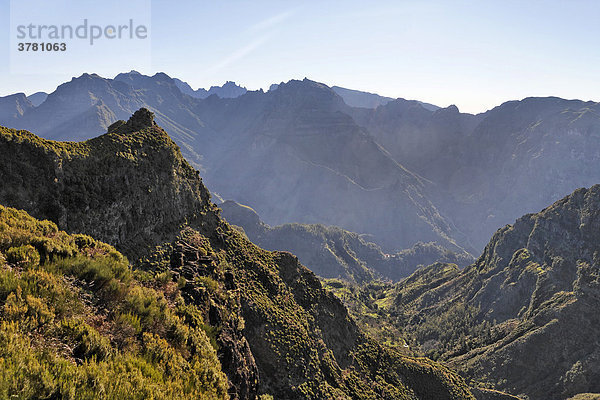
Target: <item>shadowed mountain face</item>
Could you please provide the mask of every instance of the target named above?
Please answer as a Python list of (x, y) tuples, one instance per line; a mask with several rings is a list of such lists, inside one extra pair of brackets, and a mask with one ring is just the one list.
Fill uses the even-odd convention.
[(396, 281), (409, 275), (419, 266), (440, 262), (456, 263), (462, 267), (469, 265), (474, 259), (465, 254), (456, 254), (433, 243), (417, 243), (413, 247), (394, 254), (386, 254), (375, 244), (367, 241), (359, 235), (334, 226), (326, 226), (319, 224), (288, 224), (272, 227), (262, 222), (254, 210), (233, 201), (226, 201), (219, 205), (223, 216), (229, 223), (241, 227), (252, 242), (268, 250), (290, 251), (299, 257), (300, 261), (321, 278), (337, 278), (356, 283), (364, 283), (377, 278), (390, 279)]
[(597, 311), (600, 306), (600, 184), (587, 189), (580, 189), (537, 214), (526, 215), (495, 234), (476, 263), (462, 271), (447, 265), (439, 264), (421, 269), (387, 293), (391, 300), (390, 312), (398, 316), (398, 324), (419, 348), (431, 355), (437, 356), (469, 378), (485, 382), (510, 393), (527, 395), (531, 399), (563, 399), (579, 393), (600, 393), (600, 347), (597, 339), (600, 335), (600, 321)]
[[(269, 252), (256, 247), (220, 218), (218, 208), (210, 202), (210, 196), (197, 173), (183, 158), (174, 142), (154, 123), (152, 113), (142, 108), (126, 122), (120, 121), (111, 125), (107, 134), (81, 143), (63, 143), (44, 140), (28, 132), (0, 128), (0, 170), (3, 180), (0, 190), (0, 203), (22, 208), (39, 218), (50, 218), (62, 229), (90, 234), (115, 245), (141, 268), (137, 276), (144, 278), (146, 273), (161, 273), (166, 283), (175, 280), (182, 293), (177, 299), (178, 317), (193, 327), (203, 329), (214, 341), (221, 368), (227, 377), (231, 398), (254, 399), (257, 394), (272, 394), (275, 398), (298, 399), (346, 398), (401, 399), (472, 399), (472, 395), (462, 380), (448, 369), (428, 360), (406, 357), (367, 338), (352, 320), (339, 300), (322, 288), (317, 278), (289, 253)], [(31, 243), (66, 256), (73, 255), (67, 247), (57, 248), (41, 235)], [(179, 339), (185, 333), (175, 330), (162, 333)], [(140, 300), (138, 306), (144, 308), (146, 303)]]
[(497, 228), (528, 212), (536, 212), (579, 187), (600, 183), (600, 170), (595, 168), (600, 154), (600, 103), (555, 98), (529, 98), (524, 100), (508, 102), (485, 113), (475, 116), (459, 113), (455, 106), (433, 112), (425, 110), (415, 102), (396, 100), (367, 113), (355, 113), (355, 119), (372, 133), (376, 140), (409, 169), (434, 182), (444, 192), (441, 197), (432, 200), (467, 236), (476, 247), (481, 248)]
[(44, 92), (36, 92), (26, 97), (32, 103), (34, 107), (38, 106), (46, 100), (48, 96), (48, 94)]
[[(600, 171), (597, 167), (600, 157), (600, 103), (585, 102), (576, 100), (571, 101), (555, 98), (532, 98), (517, 102), (509, 102), (486, 113), (466, 143), (465, 165), (455, 172), (455, 176), (448, 180), (448, 187), (458, 204), (473, 205), (469, 217), (465, 207), (451, 212), (472, 238), (492, 231), (492, 225), (502, 226), (526, 212), (536, 212), (579, 187), (588, 187), (600, 182)], [(486, 221), (480, 226), (474, 221)]]
[[(460, 233), (442, 216), (428, 199), (427, 192), (433, 189), (431, 185), (398, 164), (365, 130), (360, 128), (347, 113), (349, 109), (340, 98), (326, 86), (310, 81), (292, 81), (267, 94), (251, 93), (215, 106), (209, 102), (201, 103), (201, 118), (216, 130), (222, 151), (206, 156), (206, 181), (211, 188), (218, 193), (252, 206), (270, 225), (292, 221), (302, 223), (320, 223), (339, 226), (352, 231), (371, 234), (374, 241), (389, 249), (409, 247), (417, 241), (437, 241), (446, 246), (459, 249), (455, 239)], [(214, 112), (215, 108), (235, 113), (236, 117), (228, 120)]]

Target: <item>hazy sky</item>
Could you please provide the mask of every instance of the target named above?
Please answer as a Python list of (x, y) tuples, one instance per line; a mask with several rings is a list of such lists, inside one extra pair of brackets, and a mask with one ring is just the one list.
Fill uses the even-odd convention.
[[(138, 63), (116, 57), (106, 48), (100, 49), (105, 63), (91, 62), (85, 68), (65, 62), (63, 73), (44, 74), (44, 63), (39, 63), (39, 74), (11, 74), (8, 61), (0, 64), (0, 96), (16, 92), (52, 91), (59, 84), (84, 72), (95, 72), (107, 78), (135, 68), (146, 75), (161, 71), (187, 81), (193, 87), (207, 87), (233, 80), (250, 89), (267, 88), (272, 83), (307, 77), (328, 84), (374, 92), (388, 96), (422, 100), (442, 106), (455, 104), (464, 112), (481, 112), (505, 101), (530, 96), (554, 96), (600, 101), (600, 1), (354, 1), (186, 1), (146, 0), (151, 3), (150, 56)], [(2, 32), (0, 51), (9, 54), (9, 1), (1, 0)], [(105, 7), (106, 2), (89, 2)]]

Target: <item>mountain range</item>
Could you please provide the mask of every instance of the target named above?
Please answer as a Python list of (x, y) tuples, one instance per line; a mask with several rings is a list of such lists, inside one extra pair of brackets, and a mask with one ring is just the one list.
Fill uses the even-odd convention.
[[(171, 133), (192, 165), (202, 169), (205, 180), (211, 189), (219, 195), (252, 205), (267, 222), (273, 224), (289, 222), (318, 223), (341, 226), (352, 231), (373, 235), (375, 241), (386, 249), (404, 249), (419, 241), (426, 242), (434, 241), (459, 252), (465, 251), (461, 234), (430, 202), (428, 193), (434, 186), (403, 167), (348, 115), (350, 109), (336, 93), (324, 85), (309, 81), (292, 81), (266, 93), (249, 92), (237, 98), (221, 99), (216, 96), (198, 100), (182, 93), (171, 78), (162, 73), (150, 78), (136, 73), (119, 74), (113, 81), (94, 75), (84, 75), (60, 86), (39, 107), (32, 107), (8, 121), (2, 121), (5, 125), (33, 130), (48, 138), (64, 140), (79, 140), (94, 136), (106, 129), (116, 119), (125, 118), (141, 106), (147, 106), (156, 113), (157, 122)], [(71, 101), (77, 104), (71, 108), (66, 104)], [(322, 207), (335, 202), (336, 207)], [(387, 208), (391, 213), (380, 213)]]
[(391, 254), (411, 247), (418, 242), (433, 242), (459, 254), (477, 255), (496, 229), (529, 212), (536, 212), (579, 187), (589, 187), (600, 179), (596, 163), (600, 154), (597, 137), (600, 127), (598, 103), (556, 98), (529, 98), (505, 103), (482, 114), (474, 115), (462, 113), (455, 107), (440, 108), (417, 101), (374, 97), (370, 94), (325, 85), (307, 80), (282, 83), (270, 90), (200, 98), (193, 96), (182, 82), (160, 73), (151, 77), (132, 72), (108, 79), (86, 74), (60, 86), (36, 107), (23, 94), (0, 98), (0, 123), (7, 126), (31, 130), (49, 139), (80, 140), (93, 137), (105, 131), (116, 119), (125, 119), (141, 106), (155, 111), (157, 122), (168, 130), (190, 163), (201, 170), (206, 184), (218, 196), (252, 206), (267, 224), (274, 226), (289, 223), (332, 225), (356, 233), (379, 245), (384, 253)]
[[(106, 134), (83, 142), (48, 141), (23, 130), (0, 129), (1, 204), (53, 222), (40, 222), (15, 209), (0, 209), (0, 262), (7, 272), (28, 279), (27, 268), (37, 268), (91, 297), (88, 307), (76, 312), (88, 325), (52, 325), (66, 319), (57, 302), (51, 312), (39, 306), (47, 292), (19, 292), (16, 285), (2, 287), (4, 317), (31, 323), (15, 328), (3, 323), (0, 336), (17, 339), (43, 369), (45, 361), (25, 338), (37, 331), (47, 343), (65, 343), (70, 350), (56, 355), (67, 359), (120, 362), (115, 356), (127, 351), (134, 357), (149, 353), (151, 336), (186, 365), (193, 359), (169, 332), (157, 330), (142, 308), (128, 308), (129, 294), (105, 296), (128, 281), (133, 294), (153, 287), (147, 295), (165, 299), (159, 319), (175, 315), (188, 327), (172, 325), (174, 330), (194, 329), (214, 379), (204, 387), (216, 398), (253, 398), (257, 395), (272, 395), (278, 398), (449, 398), (508, 399), (506, 392), (533, 400), (559, 399), (599, 392), (597, 372), (599, 368), (597, 315), (599, 288), (600, 185), (579, 189), (537, 213), (525, 215), (496, 231), (476, 262), (461, 269), (455, 264), (437, 256), (447, 254), (433, 244), (414, 246), (412, 260), (406, 251), (390, 254), (368, 241), (371, 237), (323, 225), (290, 224), (268, 226), (253, 209), (229, 201), (222, 204), (224, 217), (242, 228), (232, 227), (222, 218), (200, 176), (147, 109), (138, 109), (131, 118), (110, 123)], [(333, 94), (326, 107), (318, 102), (327, 88), (313, 82), (294, 81), (276, 88), (260, 107), (276, 110), (255, 124), (263, 129), (247, 133), (267, 137), (278, 131), (301, 134), (310, 120), (326, 122), (327, 132), (349, 118), (359, 126), (380, 133), (375, 116), (389, 106), (423, 113), (413, 102), (396, 100), (366, 113), (364, 109), (350, 109)], [(561, 143), (594, 145), (595, 103), (573, 120), (575, 112), (562, 110), (565, 99), (529, 99), (507, 106), (511, 115), (526, 115), (509, 121), (510, 130), (543, 159), (564, 149)], [(486, 126), (498, 124), (497, 115), (463, 116), (454, 108), (429, 111), (426, 131), (435, 136), (448, 121), (459, 120), (455, 138), (462, 138), (462, 129), (473, 128), (465, 143), (475, 134), (486, 137)], [(437, 202), (454, 190), (405, 170), (373, 137), (364, 140), (375, 145)], [(264, 251), (250, 242), (249, 238), (276, 250), (294, 243), (300, 256), (325, 278), (325, 286), (290, 253)], [(122, 263), (106, 271), (100, 265), (81, 270), (79, 257), (112, 257)], [(519, 137), (519, 130), (532, 118), (531, 103), (543, 104), (543, 121)], [(438, 248), (431, 265), (417, 267), (419, 246)], [(109, 304), (127, 317), (106, 313), (104, 325), (89, 321)], [(50, 381), (35, 393), (63, 393), (59, 382)], [(373, 280), (405, 266), (396, 283)], [(585, 167), (595, 156), (584, 147), (576, 158)], [(155, 85), (154, 78), (139, 76), (129, 86)], [(296, 154), (309, 153), (302, 140), (289, 142)], [(128, 322), (139, 335), (117, 331), (124, 317)], [(247, 95), (262, 97), (263, 93), (248, 93), (227, 102), (239, 108)], [(4, 357), (20, 358), (13, 347), (6, 347)], [(24, 96), (14, 95), (6, 103), (22, 104)], [(300, 102), (294, 85), (307, 86)], [(109, 243), (131, 260), (131, 265), (120, 254), (97, 240)], [(319, 115), (326, 108), (344, 109), (349, 113), (336, 112)], [(290, 126), (286, 109), (300, 119)], [(177, 369), (157, 370), (156, 374), (176, 374)], [(449, 213), (455, 204), (437, 203)], [(105, 335), (116, 335), (122, 342), (111, 342)], [(570, 159), (559, 162), (567, 173)], [(16, 120), (28, 114), (16, 108)], [(190, 103), (203, 119), (202, 108)], [(232, 152), (240, 156), (244, 143)], [(221, 102), (217, 95), (205, 100)], [(558, 133), (570, 128), (564, 139)], [(488, 160), (490, 167), (502, 160)], [(583, 169), (588, 180), (594, 174)], [(349, 166), (337, 163), (339, 171)], [(132, 277), (123, 272), (132, 267)], [(143, 94), (150, 89), (133, 89)], [(474, 205), (472, 219), (479, 209)]]

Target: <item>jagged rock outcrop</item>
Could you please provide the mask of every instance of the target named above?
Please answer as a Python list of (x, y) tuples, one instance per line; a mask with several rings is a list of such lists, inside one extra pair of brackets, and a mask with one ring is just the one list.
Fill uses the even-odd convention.
[(233, 98), (238, 97), (246, 93), (247, 89), (238, 85), (234, 82), (228, 81), (221, 86), (211, 86), (209, 90), (201, 88), (194, 90), (188, 83), (175, 78), (173, 80), (181, 92), (192, 97), (203, 99), (215, 94), (220, 98)]
[(57, 223), (60, 228), (72, 232), (85, 232), (103, 241), (117, 246), (135, 260), (147, 252), (145, 245), (164, 241), (182, 224), (193, 217), (198, 218), (210, 205), (210, 196), (194, 169), (181, 156), (176, 146), (164, 131), (153, 124), (149, 110), (140, 110), (126, 122), (106, 135), (81, 143), (65, 143), (45, 141), (26, 131), (3, 130), (0, 139), (3, 161), (0, 167), (4, 182), (0, 188), (0, 200), (3, 204), (23, 208), (38, 218), (47, 218)]

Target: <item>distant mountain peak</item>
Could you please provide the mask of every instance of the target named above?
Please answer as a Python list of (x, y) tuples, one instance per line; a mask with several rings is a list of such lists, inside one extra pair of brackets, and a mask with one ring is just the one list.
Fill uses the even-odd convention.
[(38, 106), (46, 100), (48, 96), (48, 93), (39, 91), (28, 96), (27, 95), (27, 99), (36, 107)]
[[(224, 85), (221, 86), (222, 88), (236, 87), (240, 87), (234, 82), (236, 81), (226, 81)], [(219, 86), (213, 86), (210, 88), (218, 88)]]
[(215, 95), (220, 98), (236, 98), (246, 93), (247, 89), (244, 87), (239, 85), (233, 81), (227, 81), (221, 86), (211, 86), (209, 90), (202, 88), (195, 90), (186, 82), (176, 78), (172, 79), (181, 92), (195, 98), (205, 99), (213, 95)]
[(90, 74), (88, 73), (84, 73), (77, 77), (73, 77), (70, 82), (64, 83), (58, 86), (57, 90), (62, 89), (66, 87), (74, 88), (78, 88), (84, 86), (90, 85), (94, 86), (99, 85), (104, 85), (108, 80), (102, 77), (95, 73)]
[(73, 78), (73, 80), (78, 79), (105, 79), (99, 75), (95, 73), (83, 73), (83, 74), (76, 78)]
[(459, 114), (460, 112), (457, 106), (453, 104), (445, 108), (440, 108), (436, 110), (435, 111), (436, 114), (442, 114), (440, 113), (447, 114)]
[(165, 80), (171, 81), (172, 79), (169, 75), (163, 72), (159, 72), (152, 76), (152, 78), (156, 79)]
[(328, 86), (322, 83), (308, 79), (307, 77), (302, 80), (291, 79), (287, 82), (279, 84), (278, 87), (279, 88), (287, 90), (304, 91), (317, 91), (325, 93), (328, 93), (333, 96), (338, 97), (338, 95)]

